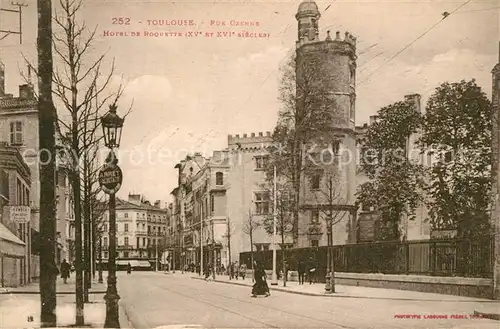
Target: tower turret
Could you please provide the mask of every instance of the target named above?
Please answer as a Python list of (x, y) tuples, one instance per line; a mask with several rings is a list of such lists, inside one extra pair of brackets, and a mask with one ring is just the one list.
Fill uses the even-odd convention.
[(319, 29), (318, 22), (321, 15), (318, 9), (318, 7), (314, 1), (306, 0), (301, 3), (298, 8), (297, 14), (295, 16), (298, 22), (298, 39), (297, 44), (300, 45), (306, 43), (318, 41)]

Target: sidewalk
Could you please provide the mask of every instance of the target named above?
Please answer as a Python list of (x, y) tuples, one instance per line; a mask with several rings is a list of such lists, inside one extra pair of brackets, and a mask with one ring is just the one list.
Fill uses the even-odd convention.
[[(40, 328), (40, 300), (38, 283), (22, 287), (4, 289), (0, 293), (0, 328)], [(75, 279), (69, 280), (65, 285), (59, 277), (56, 288), (57, 290), (57, 304), (56, 309), (57, 323), (57, 327), (74, 327), (76, 311), (75, 298)], [(84, 303), (84, 315), (85, 327), (96, 328), (103, 328), (106, 315), (106, 306), (104, 298), (106, 283), (92, 282), (92, 286), (89, 296), (89, 303)], [(121, 328), (132, 328), (122, 307), (119, 307), (120, 324)]]
[[(296, 294), (329, 298), (351, 298), (389, 300), (435, 302), (463, 303), (470, 305), (471, 313), (473, 312), (477, 315), (497, 320), (500, 319), (500, 302), (487, 299), (475, 298), (461, 296), (438, 294), (404, 290), (375, 288), (357, 286), (335, 285), (335, 293), (326, 294), (325, 289), (325, 283), (320, 283), (310, 284), (307, 282), (300, 286), (297, 282), (287, 282), (285, 288), (282, 281), (278, 282), (278, 285), (271, 285), (270, 279), (268, 282), (270, 290), (278, 291)], [(231, 280), (225, 275), (216, 276), (215, 282), (252, 287), (253, 283), (251, 278)], [(203, 280), (203, 277), (191, 274), (191, 279)], [(209, 281), (214, 281), (211, 277)]]
[[(0, 294), (39, 294), (39, 283), (37, 282), (22, 286), (13, 288), (5, 287), (0, 289)], [(57, 294), (75, 294), (75, 285), (76, 279), (74, 273), (73, 276), (69, 278), (65, 285), (63, 281), (60, 277), (57, 278), (56, 285), (56, 290)], [(90, 294), (104, 294), (106, 291), (106, 283), (105, 278), (103, 283), (98, 283), (97, 279), (91, 281), (91, 287), (89, 291)]]

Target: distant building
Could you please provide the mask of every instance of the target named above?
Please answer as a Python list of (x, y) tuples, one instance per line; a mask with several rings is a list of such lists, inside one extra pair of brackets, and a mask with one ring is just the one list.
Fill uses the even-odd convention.
[(30, 272), (32, 253), (37, 254), (37, 250), (31, 250), (31, 226), (30, 193), (31, 179), (30, 170), (16, 147), (9, 146), (6, 142), (0, 142), (0, 279), (1, 287), (14, 287), (32, 282)]
[[(142, 196), (137, 194), (129, 194), (128, 200), (116, 199), (116, 216), (117, 262), (118, 266), (126, 266), (129, 262), (133, 268), (148, 269), (156, 269), (157, 260), (160, 267), (162, 253), (166, 248), (165, 243), (168, 209), (162, 208), (159, 200), (153, 205), (148, 201), (144, 200)], [(109, 214), (106, 210), (103, 219), (102, 251), (102, 260), (104, 267), (108, 263), (109, 255), (108, 251), (109, 241)]]

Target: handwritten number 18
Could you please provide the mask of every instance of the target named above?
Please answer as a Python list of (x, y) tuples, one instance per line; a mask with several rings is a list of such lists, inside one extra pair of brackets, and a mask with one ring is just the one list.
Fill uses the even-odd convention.
[(126, 17), (122, 17), (116, 18), (117, 17), (113, 18), (112, 19), (112, 24), (125, 25), (130, 25), (130, 18)]

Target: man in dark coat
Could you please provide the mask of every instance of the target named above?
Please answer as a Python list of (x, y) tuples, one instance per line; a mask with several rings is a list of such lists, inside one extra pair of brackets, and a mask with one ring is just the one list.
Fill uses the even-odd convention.
[(316, 281), (316, 264), (312, 257), (309, 259), (308, 266), (308, 270), (309, 284), (315, 283)]
[(301, 260), (298, 265), (298, 274), (299, 284), (304, 284), (304, 276), (305, 278), (306, 267), (305, 263)]
[(69, 262), (68, 264), (64, 258), (60, 266), (61, 268), (60, 272), (61, 274), (62, 279), (63, 277), (63, 281), (66, 285), (68, 279), (70, 275), (70, 271), (71, 267), (70, 268)]

